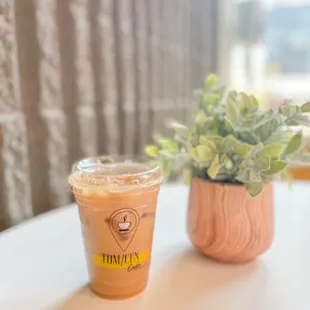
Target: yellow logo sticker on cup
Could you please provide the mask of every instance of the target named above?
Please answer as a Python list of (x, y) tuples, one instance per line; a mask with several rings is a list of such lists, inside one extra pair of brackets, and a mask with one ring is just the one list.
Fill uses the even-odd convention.
[(129, 271), (137, 269), (142, 267), (142, 263), (146, 262), (149, 258), (149, 252), (147, 249), (146, 251), (140, 252), (136, 252), (120, 254), (105, 254), (107, 253), (95, 254), (93, 256), (93, 263), (101, 267), (113, 269), (126, 269)]

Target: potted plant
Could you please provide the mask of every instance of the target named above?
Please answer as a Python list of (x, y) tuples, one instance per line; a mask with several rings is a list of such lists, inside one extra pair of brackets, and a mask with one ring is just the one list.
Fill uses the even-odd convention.
[(276, 110), (261, 110), (256, 97), (234, 91), (226, 93), (224, 87), (219, 86), (216, 76), (212, 74), (206, 78), (204, 88), (194, 93), (199, 103), (188, 126), (173, 122), (169, 124), (174, 133), (172, 137), (155, 136), (153, 145), (146, 146), (145, 152), (161, 165), (164, 174), (168, 179), (171, 172), (175, 178), (176, 170), (190, 182), (188, 221), (188, 234), (194, 246), (201, 252), (214, 259), (230, 262), (245, 262), (253, 259), (271, 246), (274, 232), (273, 203), (273, 188), (272, 181), (277, 174), (287, 175), (287, 159), (299, 149), (302, 139), (302, 132), (295, 130), (301, 125), (310, 125), (308, 118), (305, 113), (310, 111), (310, 102), (298, 107), (287, 100)]

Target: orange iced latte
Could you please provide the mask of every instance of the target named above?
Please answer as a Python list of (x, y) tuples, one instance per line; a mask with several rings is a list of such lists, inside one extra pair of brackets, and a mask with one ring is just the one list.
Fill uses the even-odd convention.
[(109, 298), (124, 298), (135, 295), (143, 290), (147, 284), (150, 262), (158, 192), (162, 178), (159, 167), (150, 167), (147, 161), (133, 159), (122, 157), (118, 158), (112, 157), (95, 157), (82, 160), (75, 164), (69, 179), (70, 184), (78, 205), (90, 279), (90, 285), (93, 290), (100, 295)]

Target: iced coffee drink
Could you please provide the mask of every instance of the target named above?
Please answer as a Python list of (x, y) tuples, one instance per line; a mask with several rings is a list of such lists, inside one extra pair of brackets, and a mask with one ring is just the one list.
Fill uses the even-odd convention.
[(81, 160), (74, 165), (69, 179), (79, 210), (90, 279), (90, 286), (98, 294), (104, 297), (120, 299), (132, 296), (142, 291), (146, 286), (149, 273), (157, 198), (162, 178), (159, 166), (151, 166), (147, 160), (139, 160), (126, 157), (95, 157)]

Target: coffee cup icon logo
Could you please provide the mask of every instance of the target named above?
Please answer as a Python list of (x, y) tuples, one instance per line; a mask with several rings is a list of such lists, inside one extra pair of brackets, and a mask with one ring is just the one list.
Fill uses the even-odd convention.
[(126, 214), (123, 218), (123, 222), (119, 222), (118, 224), (119, 228), (119, 232), (128, 232), (130, 228), (131, 224), (130, 220), (129, 222), (128, 219), (127, 215)]
[(140, 221), (140, 217), (137, 211), (133, 209), (120, 209), (116, 211), (110, 216), (109, 221), (109, 227), (114, 238), (117, 243), (123, 251), (126, 251), (135, 235)]

